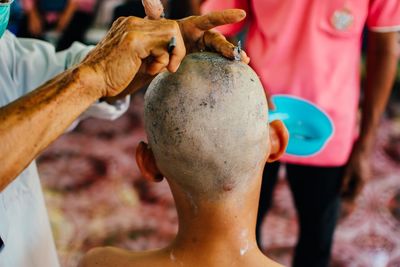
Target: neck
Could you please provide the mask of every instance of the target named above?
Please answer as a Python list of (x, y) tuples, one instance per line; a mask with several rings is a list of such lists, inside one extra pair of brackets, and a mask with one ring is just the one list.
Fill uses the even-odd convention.
[(260, 253), (255, 238), (255, 228), (261, 180), (261, 178), (252, 182), (252, 184), (246, 184), (246, 192), (230, 192), (221, 200), (209, 201), (195, 200), (189, 195), (181, 191), (177, 186), (170, 182), (174, 196), (178, 212), (179, 222), (179, 230), (176, 238), (171, 247), (171, 252), (183, 251), (185, 255), (193, 253), (197, 254), (204, 253), (207, 255), (221, 255), (221, 250), (224, 257), (229, 257), (229, 252), (235, 256), (244, 256), (247, 254)]

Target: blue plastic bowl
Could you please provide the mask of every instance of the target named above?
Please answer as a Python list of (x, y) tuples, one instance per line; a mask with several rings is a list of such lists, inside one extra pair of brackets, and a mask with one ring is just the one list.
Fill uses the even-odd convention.
[(289, 141), (286, 153), (289, 155), (301, 156), (305, 157), (315, 155), (321, 151), (332, 136), (334, 132), (334, 126), (329, 116), (323, 111), (310, 102), (300, 98), (287, 95), (276, 95), (272, 97), (272, 101), (275, 105), (275, 110), (269, 112), (269, 121), (282, 120), (289, 132)]

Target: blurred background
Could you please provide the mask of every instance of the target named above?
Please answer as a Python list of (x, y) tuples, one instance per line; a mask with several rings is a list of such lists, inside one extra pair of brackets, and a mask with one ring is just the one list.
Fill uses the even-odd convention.
[[(138, 142), (146, 139), (143, 127), (143, 90), (132, 97), (130, 110), (122, 117), (113, 122), (91, 119), (85, 120), (72, 132), (61, 137), (40, 156), (38, 165), (61, 264), (65, 267), (75, 266), (82, 255), (89, 249), (96, 246), (115, 246), (136, 250), (159, 248), (167, 244), (174, 238), (177, 228), (177, 217), (172, 196), (166, 183), (150, 184), (141, 177), (135, 162), (135, 150)], [(396, 83), (379, 131), (372, 162), (374, 176), (359, 199), (357, 209), (350, 215), (343, 211), (335, 236), (332, 266), (355, 267), (400, 267), (400, 71), (400, 67)], [(113, 21), (120, 16), (134, 15), (141, 17), (145, 16), (140, 0), (83, 0), (72, 2), (65, 0), (15, 0), (9, 27), (17, 36), (39, 38), (52, 42), (58, 51), (68, 47), (76, 40), (88, 44), (95, 44), (102, 38)], [(297, 226), (295, 213), (286, 181), (282, 172), (273, 208), (263, 225), (264, 245), (263, 249), (267, 255), (285, 265), (290, 265), (293, 247), (296, 240)], [(189, 15), (197, 9), (190, 5), (196, 1), (170, 0), (165, 2), (168, 17), (177, 18)]]

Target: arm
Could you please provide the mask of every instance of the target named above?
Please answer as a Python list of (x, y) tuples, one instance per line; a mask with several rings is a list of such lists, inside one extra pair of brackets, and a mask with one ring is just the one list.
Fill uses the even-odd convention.
[(32, 34), (33, 36), (37, 36), (37, 37), (41, 35), (43, 31), (43, 23), (40, 15), (38, 9), (37, 11), (36, 3), (32, 3), (32, 4), (28, 10), (27, 8), (28, 25), (28, 29), (31, 35)]
[[(86, 58), (82, 63), (73, 69), (59, 75), (54, 78), (49, 82), (21, 98), (5, 106), (0, 109), (0, 161), (2, 166), (0, 176), (0, 192), (4, 189), (34, 158), (56, 138), (87, 108), (96, 100), (102, 97), (111, 97), (120, 93), (130, 82), (137, 72), (143, 60), (150, 57), (154, 59), (154, 63), (148, 66), (148, 70), (155, 74), (166, 67), (170, 71), (176, 71), (185, 53), (182, 37), (176, 22), (165, 20), (156, 22), (133, 18), (126, 18), (117, 21), (107, 36)], [(167, 50), (168, 43), (172, 36), (177, 37), (177, 46), (170, 56)]]
[(368, 37), (367, 62), (367, 74), (363, 100), (362, 105), (362, 118), (359, 138), (355, 144), (351, 155), (344, 179), (342, 191), (344, 198), (353, 202), (357, 196), (361, 191), (366, 180), (370, 175), (370, 164), (369, 159), (377, 129), (382, 115), (385, 109), (394, 81), (396, 73), (399, 51), (397, 40), (398, 33), (394, 32), (380, 33), (370, 31)]
[(398, 36), (397, 32), (380, 33), (370, 31), (368, 36), (367, 65), (367, 69), (366, 84), (364, 94), (364, 98), (362, 106), (362, 121), (359, 142), (363, 144), (366, 150), (370, 152), (375, 133), (385, 108), (392, 89), (396, 74), (399, 51), (397, 40)]
[[(17, 38), (13, 36), (9, 35), (9, 39), (11, 39), (9, 56), (10, 60), (9, 66), (12, 71), (12, 76), (18, 86), (13, 89), (17, 91), (17, 95), (24, 95), (35, 89), (50, 79), (72, 67), (80, 63), (93, 48), (92, 46), (86, 46), (79, 43), (75, 43), (67, 49), (58, 53), (51, 44), (41, 41), (33, 39)], [(89, 117), (95, 117), (103, 119), (114, 119), (120, 116), (127, 110), (129, 102), (129, 98), (123, 99), (124, 105), (108, 105), (105, 103), (96, 103), (92, 105), (79, 118), (79, 120)], [(78, 120), (73, 124), (76, 126)]]

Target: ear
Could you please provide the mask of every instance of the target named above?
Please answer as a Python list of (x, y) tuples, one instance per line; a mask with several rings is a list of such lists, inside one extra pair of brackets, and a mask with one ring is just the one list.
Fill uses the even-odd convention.
[(159, 170), (156, 164), (156, 163), (153, 152), (145, 142), (140, 142), (136, 150), (136, 161), (139, 169), (141, 173), (146, 180), (154, 182), (158, 182), (162, 181), (164, 177)]
[(282, 121), (278, 120), (274, 120), (276, 121), (272, 121), (269, 125), (270, 131), (269, 129), (270, 141), (270, 154), (267, 160), (267, 162), (273, 162), (279, 159), (284, 153), (286, 149), (288, 142), (289, 135), (287, 130), (285, 126)]

